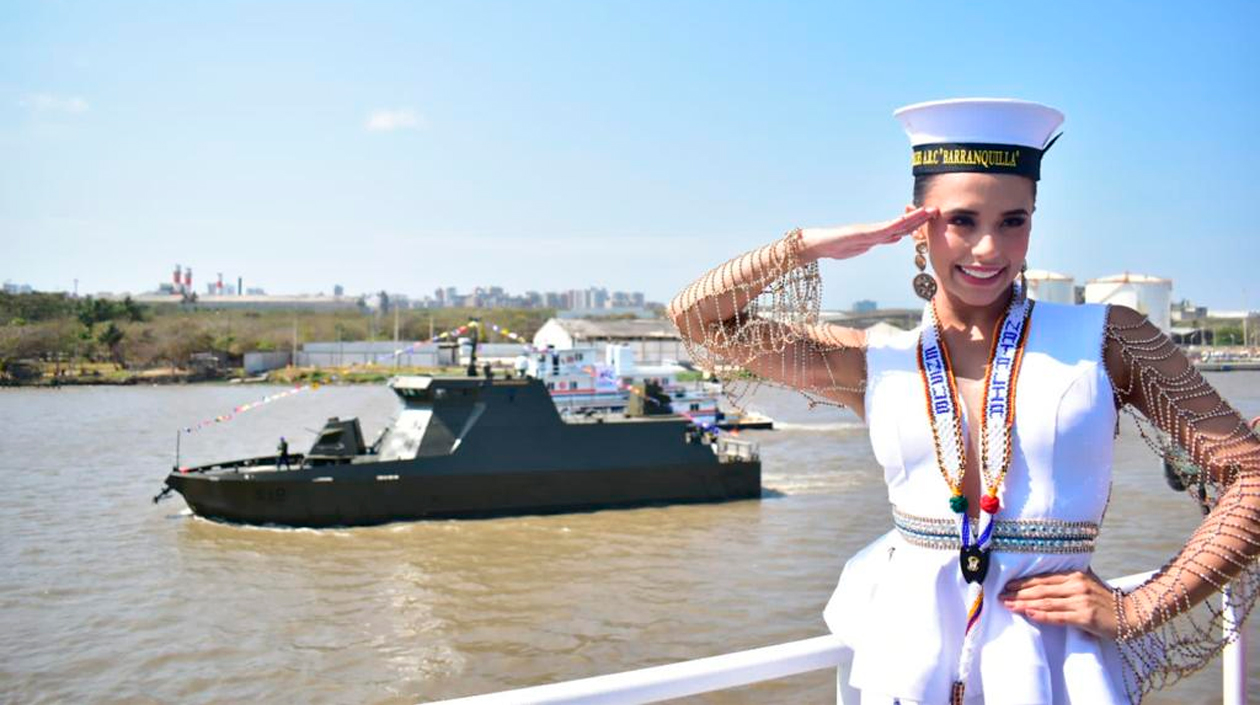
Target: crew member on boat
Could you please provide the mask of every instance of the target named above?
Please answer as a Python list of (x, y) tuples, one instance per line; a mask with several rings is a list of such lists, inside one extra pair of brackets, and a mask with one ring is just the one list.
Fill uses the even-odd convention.
[[(875, 457), (883, 468), (891, 504), (891, 530), (848, 561), (823, 618), (846, 645), (849, 661), (839, 674), (838, 697), (844, 703), (1107, 703), (1140, 701), (1145, 694), (1203, 666), (1239, 628), (1260, 586), (1260, 440), (1159, 329), (1132, 309), (1118, 306), (1054, 304), (1030, 300), (1023, 280), (1042, 161), (1064, 119), (1059, 111), (1036, 103), (1003, 99), (962, 99), (911, 105), (894, 112), (910, 138), (914, 196), (901, 217), (872, 225), (795, 228), (780, 239), (713, 268), (679, 293), (668, 310), (699, 365), (725, 378), (735, 398), (747, 393), (748, 376), (797, 389), (813, 403), (847, 405), (866, 421)], [(1110, 492), (1114, 436), (1121, 413), (1132, 417), (1146, 440), (1171, 463), (1206, 516), (1183, 549), (1147, 582), (1128, 593), (1110, 588), (1089, 569)], [(818, 260), (851, 258), (907, 238), (914, 242), (912, 289), (926, 301), (919, 327), (907, 332), (862, 331), (820, 322)]]

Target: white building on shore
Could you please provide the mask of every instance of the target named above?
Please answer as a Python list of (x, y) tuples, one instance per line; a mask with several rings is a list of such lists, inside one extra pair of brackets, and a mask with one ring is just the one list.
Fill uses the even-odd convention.
[(552, 344), (557, 350), (593, 347), (601, 354), (610, 343), (629, 346), (635, 359), (649, 364), (659, 364), (665, 361), (687, 361), (689, 357), (679, 335), (672, 322), (667, 319), (614, 319), (610, 320), (567, 318), (551, 318), (538, 330), (533, 339), (534, 346), (540, 349)]

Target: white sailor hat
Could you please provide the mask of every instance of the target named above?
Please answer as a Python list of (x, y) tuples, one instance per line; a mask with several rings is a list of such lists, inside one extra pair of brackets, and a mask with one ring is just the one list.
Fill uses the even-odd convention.
[(1041, 158), (1059, 136), (1054, 133), (1064, 120), (1064, 115), (1057, 110), (1038, 103), (1011, 99), (969, 98), (926, 102), (898, 108), (893, 114), (902, 124), (910, 139), (913, 150), (912, 167), (914, 176), (962, 171), (1021, 175), (1039, 180)]

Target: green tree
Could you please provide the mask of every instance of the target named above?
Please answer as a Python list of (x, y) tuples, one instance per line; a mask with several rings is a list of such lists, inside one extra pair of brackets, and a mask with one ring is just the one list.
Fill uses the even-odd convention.
[(32, 322), (38, 322), (59, 319), (73, 315), (75, 308), (74, 301), (64, 293), (53, 293), (35, 292), (23, 294), (11, 294), (0, 292), (0, 321), (6, 321), (17, 318)]
[(76, 317), (88, 332), (90, 334), (97, 320), (95, 316), (96, 312), (91, 296), (81, 300), (81, 302), (76, 313)]
[(121, 367), (125, 367), (125, 361), (122, 352), (121, 344), (125, 336), (124, 331), (111, 321), (107, 327), (97, 336), (97, 341), (106, 347), (109, 351), (111, 360)]
[(126, 295), (121, 305), (123, 312), (127, 320), (133, 322), (139, 322), (144, 321), (145, 307), (135, 302), (130, 295)]

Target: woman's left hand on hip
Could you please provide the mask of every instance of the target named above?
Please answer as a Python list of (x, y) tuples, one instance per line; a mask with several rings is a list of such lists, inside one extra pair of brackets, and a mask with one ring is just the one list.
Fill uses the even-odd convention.
[(998, 597), (1007, 608), (1038, 623), (1056, 625), (1072, 625), (1101, 637), (1115, 640), (1117, 632), (1114, 596), (1112, 590), (1091, 571), (1073, 571), (1058, 573), (1048, 573), (1010, 581)]

